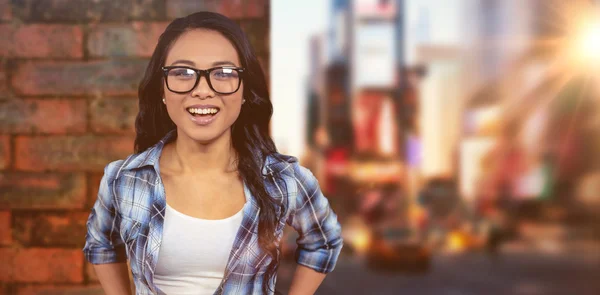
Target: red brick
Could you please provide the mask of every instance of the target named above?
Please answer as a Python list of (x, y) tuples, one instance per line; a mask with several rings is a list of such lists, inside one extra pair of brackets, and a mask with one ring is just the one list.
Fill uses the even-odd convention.
[(87, 45), (88, 50), (91, 56), (96, 57), (132, 56), (149, 57), (151, 56), (160, 36), (165, 29), (168, 23), (153, 23), (135, 22), (130, 24), (99, 25), (91, 29), (88, 40)]
[(100, 183), (103, 175), (103, 173), (89, 173), (88, 180), (88, 189), (89, 187), (88, 195), (88, 199), (86, 207), (86, 209), (91, 209), (96, 201), (98, 195)]
[(43, 22), (50, 21), (55, 22), (60, 21), (64, 22), (107, 21), (122, 21), (135, 20), (158, 19), (164, 19), (164, 0), (67, 0), (20, 0), (18, 1), (13, 1), (13, 15), (21, 20), (29, 22)]
[(0, 211), (0, 245), (10, 245), (12, 242), (12, 233), (11, 216), (9, 211)]
[(32, 286), (18, 287), (14, 295), (103, 295), (105, 294), (101, 286), (97, 284), (98, 285), (80, 286), (58, 286), (52, 285), (36, 286)]
[(0, 20), (7, 21), (7, 20), (11, 20), (12, 16), (12, 10), (10, 4), (10, 0), (0, 0)]
[(54, 170), (65, 171), (102, 171), (107, 164), (115, 160), (122, 159), (133, 152), (133, 136), (94, 136), (89, 135), (80, 137), (70, 136), (46, 136), (30, 137), (20, 136), (15, 139), (15, 166), (17, 170), (34, 171)]
[(76, 133), (82, 133), (86, 131), (86, 101), (81, 99), (80, 100), (38, 99), (27, 99), (23, 100), (15, 99), (0, 101), (0, 132), (7, 133), (47, 133), (54, 134), (67, 133), (71, 134)]
[(267, 7), (267, 0), (224, 0), (220, 1), (219, 12), (231, 18), (264, 18)]
[(6, 74), (3, 69), (0, 68), (0, 93), (0, 97), (6, 96), (7, 86)]
[(33, 173), (5, 172), (0, 174), (0, 191), (2, 191), (2, 198), (0, 198), (0, 208), (17, 209), (83, 209), (86, 201), (86, 177), (82, 174), (42, 173)]
[(83, 247), (85, 242), (83, 238), (86, 233), (86, 222), (89, 216), (89, 212), (63, 212), (59, 213), (53, 212), (46, 212), (42, 213), (38, 212), (18, 213), (13, 213), (13, 227), (15, 234), (15, 239), (20, 245), (29, 246), (52, 246), (75, 247)]
[(0, 257), (2, 257), (2, 263), (0, 263), (0, 282), (11, 282), (14, 276), (13, 273), (13, 267), (15, 263), (16, 249), (12, 248), (0, 248)]
[(0, 170), (8, 168), (10, 164), (10, 139), (8, 135), (0, 135)]
[(17, 64), (11, 79), (11, 84), (17, 94), (28, 95), (96, 95), (100, 94), (115, 95), (137, 95), (137, 88), (147, 66), (147, 61), (143, 60), (106, 60), (108, 61), (76, 62), (30, 61)]
[(268, 55), (270, 47), (269, 25), (267, 20), (259, 19), (254, 19), (250, 20), (242, 20), (237, 22), (246, 34), (257, 56), (258, 55)]
[(0, 39), (4, 41), (0, 43), (0, 55), (7, 57), (22, 57), (45, 58), (51, 57), (68, 58), (81, 58), (83, 55), (83, 33), (80, 27), (76, 26), (47, 24), (21, 25), (3, 24), (0, 27)]
[(91, 123), (92, 130), (99, 133), (112, 133), (131, 134), (135, 133), (135, 121), (138, 111), (138, 100), (134, 98), (116, 98), (112, 99), (96, 99), (92, 101), (90, 105)]
[(0, 281), (6, 281), (22, 283), (79, 283), (83, 282), (83, 254), (81, 249), (32, 248), (27, 249), (7, 248), (0, 248), (0, 257), (7, 258), (0, 265)]
[(267, 0), (223, 0), (219, 1), (211, 0), (200, 1), (196, 0), (167, 0), (167, 17), (171, 18), (184, 17), (191, 13), (201, 11), (210, 11), (219, 13), (231, 18), (237, 19), (246, 18), (264, 18), (267, 7)]

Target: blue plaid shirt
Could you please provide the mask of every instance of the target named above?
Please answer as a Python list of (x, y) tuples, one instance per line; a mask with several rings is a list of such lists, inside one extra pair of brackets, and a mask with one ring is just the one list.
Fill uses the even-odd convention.
[[(96, 201), (87, 222), (86, 244), (83, 249), (86, 259), (93, 264), (102, 264), (129, 261), (137, 294), (165, 294), (153, 283), (153, 276), (156, 266), (161, 243), (166, 203), (164, 188), (160, 178), (159, 159), (163, 146), (174, 138), (174, 130), (155, 145), (145, 151), (111, 163), (106, 166)], [(280, 241), (286, 222), (299, 233), (296, 262), (321, 273), (328, 273), (333, 270), (342, 247), (341, 228), (336, 215), (323, 195), (315, 178), (309, 170), (299, 165), (294, 157), (280, 155), (285, 161), (268, 156), (262, 170), (264, 184), (268, 193), (279, 202), (287, 201), (286, 211), (276, 228), (276, 238)], [(246, 201), (243, 219), (230, 253), (222, 282), (213, 294), (262, 294), (263, 275), (272, 258), (258, 246), (258, 224), (259, 208), (257, 202), (245, 185)], [(269, 289), (274, 290), (275, 286), (273, 281)]]

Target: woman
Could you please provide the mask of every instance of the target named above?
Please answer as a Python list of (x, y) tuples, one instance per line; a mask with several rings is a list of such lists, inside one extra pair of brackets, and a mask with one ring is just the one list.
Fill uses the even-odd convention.
[(267, 131), (272, 111), (264, 75), (246, 36), (234, 22), (219, 14), (200, 12), (173, 21), (161, 36), (139, 88), (139, 113), (136, 120), (135, 154), (107, 165), (100, 186), (98, 197), (87, 222), (88, 231), (84, 251), (86, 259), (93, 264), (98, 278), (107, 294), (129, 294), (128, 270), (125, 261), (129, 260), (137, 294), (273, 294), (279, 257), (279, 241), (286, 223), (299, 232), (296, 260), (298, 264), (289, 294), (313, 294), (328, 272), (332, 271), (342, 247), (341, 229), (336, 216), (321, 192), (314, 176), (293, 157), (279, 154)]

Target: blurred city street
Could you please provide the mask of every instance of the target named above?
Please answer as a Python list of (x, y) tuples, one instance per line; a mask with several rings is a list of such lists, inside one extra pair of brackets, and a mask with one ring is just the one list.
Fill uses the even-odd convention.
[[(286, 1), (273, 1), (273, 136), (279, 148), (296, 156), (313, 172), (343, 227), (344, 249), (334, 271), (328, 275), (316, 294), (454, 294), (458, 295), (519, 294), (600, 294), (600, 86), (600, 0), (395, 0), (331, 0), (328, 6), (314, 2), (296, 5)], [(278, 288), (285, 295), (293, 278), (295, 238), (293, 233), (283, 238), (283, 255), (287, 261), (279, 269)], [(302, 9), (315, 17), (309, 26), (304, 26)], [(299, 130), (305, 137), (289, 137), (289, 130)]]
[[(528, 295), (542, 294), (547, 295), (561, 295), (566, 294), (591, 295), (600, 293), (600, 282), (597, 277), (600, 270), (600, 254), (597, 249), (600, 245), (582, 242), (559, 255), (550, 247), (544, 250), (521, 241), (505, 245), (497, 257), (491, 257), (485, 253), (438, 253), (434, 256), (432, 270), (424, 274), (389, 273), (377, 272), (367, 269), (356, 259), (347, 256), (340, 259), (335, 271), (328, 275), (316, 294), (376, 294), (471, 295), (490, 294), (505, 295), (509, 294)], [(278, 290), (286, 294), (294, 268), (293, 264), (287, 263), (281, 266), (278, 279)]]

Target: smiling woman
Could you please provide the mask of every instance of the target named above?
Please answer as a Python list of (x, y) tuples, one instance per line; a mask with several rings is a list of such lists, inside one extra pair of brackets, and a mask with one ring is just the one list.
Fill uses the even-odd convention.
[(124, 159), (108, 164), (101, 182), (97, 200), (88, 219), (85, 252), (86, 259), (94, 265), (98, 278), (107, 294), (128, 294), (128, 279), (125, 259), (129, 260), (137, 294), (273, 294), (280, 254), (280, 240), (286, 223), (299, 233), (296, 257), (298, 266), (290, 294), (313, 294), (327, 274), (333, 270), (342, 247), (341, 229), (336, 216), (311, 172), (298, 164), (296, 158), (278, 153), (268, 131), (272, 108), (263, 72), (245, 34), (234, 22), (217, 13), (199, 12), (173, 21), (161, 36), (139, 87), (139, 113), (136, 120), (135, 153)]

